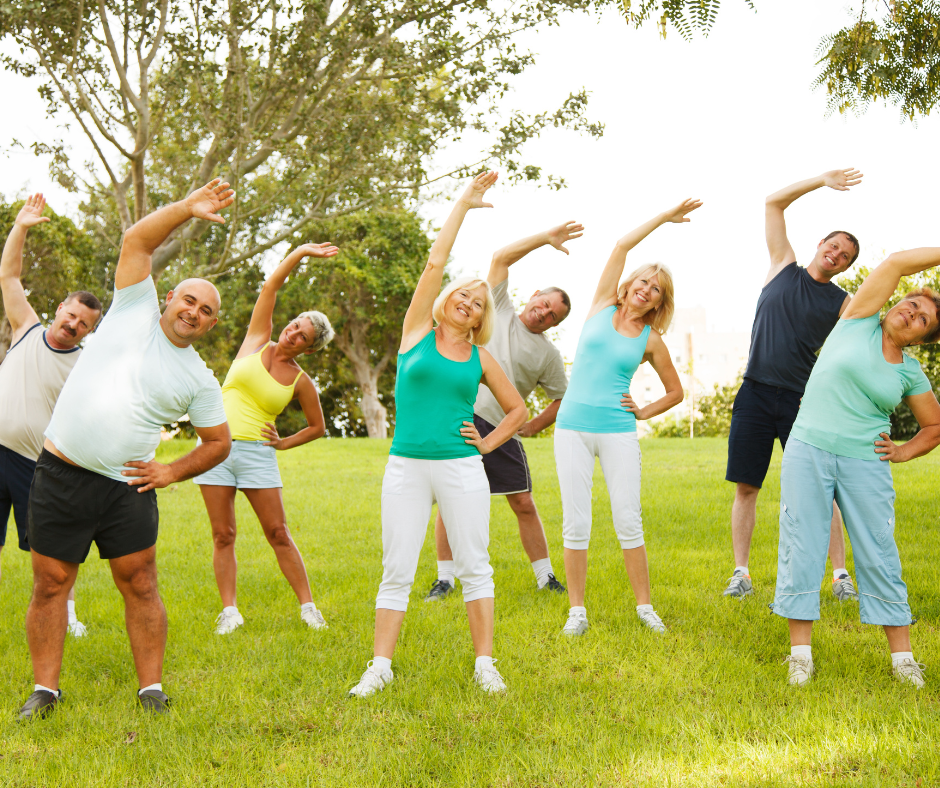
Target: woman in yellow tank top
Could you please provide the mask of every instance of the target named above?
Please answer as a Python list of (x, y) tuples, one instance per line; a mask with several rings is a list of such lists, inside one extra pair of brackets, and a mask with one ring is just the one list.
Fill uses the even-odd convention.
[[(216, 633), (225, 635), (245, 623), (236, 606), (237, 563), (235, 553), (236, 525), (234, 503), (237, 490), (242, 490), (254, 510), (284, 574), (301, 604), (301, 618), (309, 626), (319, 630), (327, 625), (314, 604), (303, 559), (287, 527), (276, 453), (317, 439), (325, 434), (324, 418), (315, 386), (296, 361), (296, 357), (322, 349), (334, 336), (329, 320), (319, 312), (304, 312), (281, 330), (276, 342), (271, 341), (276, 295), (295, 266), (306, 257), (333, 257), (339, 250), (328, 243), (303, 245), (292, 251), (267, 279), (256, 302), (245, 338), (222, 386), (224, 405), (233, 440), (232, 452), (224, 462), (194, 480), (200, 487), (210, 519), (214, 544), (213, 565), (224, 609), (217, 619)], [(280, 437), (275, 426), (275, 419), (295, 397), (299, 402), (309, 425), (292, 436)]]

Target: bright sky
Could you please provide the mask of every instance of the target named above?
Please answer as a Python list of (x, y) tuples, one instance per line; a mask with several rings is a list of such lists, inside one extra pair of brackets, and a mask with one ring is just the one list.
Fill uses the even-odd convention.
[[(725, 0), (712, 36), (688, 44), (674, 31), (663, 43), (653, 27), (633, 32), (614, 11), (599, 21), (579, 18), (532, 35), (525, 42), (539, 54), (537, 66), (521, 79), (511, 104), (532, 111), (556, 108), (570, 92), (585, 86), (591, 91), (589, 118), (607, 124), (603, 140), (551, 130), (528, 148), (529, 160), (566, 179), (570, 187), (561, 191), (498, 184), (490, 193), (496, 209), (471, 212), (454, 249), (454, 272), (486, 272), (492, 252), (508, 242), (573, 218), (587, 226), (584, 238), (571, 242), (569, 258), (546, 247), (513, 268), (510, 284), (522, 297), (550, 284), (566, 288), (573, 298), (574, 313), (560, 329), (562, 350), (570, 360), (599, 274), (616, 238), (685, 197), (700, 197), (705, 203), (688, 224), (663, 226), (629, 256), (627, 270), (649, 260), (666, 262), (675, 274), (678, 306), (706, 306), (710, 325), (718, 329), (748, 331), (768, 263), (763, 236), (763, 197), (783, 186), (829, 169), (854, 166), (866, 173), (862, 184), (848, 194), (825, 189), (805, 197), (788, 211), (789, 236), (800, 261), (807, 262), (820, 238), (835, 228), (856, 233), (862, 243), (862, 263), (871, 264), (893, 249), (940, 244), (931, 162), (935, 160), (940, 120), (902, 123), (895, 108), (873, 107), (863, 117), (825, 117), (826, 94), (812, 90), (818, 39), (848, 22), (850, 11), (841, 0), (756, 0), (756, 14), (742, 0)], [(0, 116), (0, 144), (12, 139), (52, 141), (56, 136), (31, 85), (3, 71), (0, 86), (11, 111)], [(0, 190), (9, 197), (31, 190), (44, 190), (55, 208), (75, 202), (49, 183), (45, 166), (28, 154), (12, 154), (6, 161)], [(426, 206), (425, 213), (439, 227), (450, 206), (438, 203)]]

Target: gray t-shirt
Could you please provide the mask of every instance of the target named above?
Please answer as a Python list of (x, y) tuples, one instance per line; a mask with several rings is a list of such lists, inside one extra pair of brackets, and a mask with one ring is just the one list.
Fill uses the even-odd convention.
[[(496, 308), (495, 327), (491, 338), (485, 347), (493, 356), (523, 398), (527, 398), (537, 386), (541, 386), (547, 395), (554, 400), (562, 399), (568, 384), (564, 362), (560, 352), (544, 334), (536, 334), (529, 331), (518, 316), (509, 297), (507, 278), (492, 290)], [(480, 385), (474, 408), (474, 413), (495, 426), (504, 418), (505, 414), (488, 388)]]

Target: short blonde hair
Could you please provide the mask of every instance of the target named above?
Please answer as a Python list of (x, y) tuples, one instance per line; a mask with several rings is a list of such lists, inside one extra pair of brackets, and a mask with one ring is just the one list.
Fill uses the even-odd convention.
[(432, 313), (434, 321), (439, 325), (443, 319), (443, 306), (452, 294), (459, 289), (475, 290), (481, 286), (485, 288), (485, 300), (482, 317), (480, 323), (472, 329), (469, 341), (473, 344), (479, 346), (485, 345), (491, 337), (495, 322), (495, 304), (488, 281), (469, 276), (459, 278), (449, 283), (441, 292), (434, 302)]
[(628, 291), (636, 279), (649, 278), (658, 274), (662, 299), (658, 307), (649, 311), (644, 317), (644, 322), (660, 334), (664, 334), (670, 325), (675, 309), (673, 277), (668, 267), (660, 263), (654, 263), (639, 268), (632, 272), (618, 287), (617, 298), (618, 308), (622, 305)]
[(300, 313), (294, 320), (298, 321), (305, 318), (312, 324), (314, 332), (313, 340), (305, 352), (310, 353), (318, 351), (324, 348), (334, 337), (335, 333), (328, 318), (322, 312), (310, 310)]

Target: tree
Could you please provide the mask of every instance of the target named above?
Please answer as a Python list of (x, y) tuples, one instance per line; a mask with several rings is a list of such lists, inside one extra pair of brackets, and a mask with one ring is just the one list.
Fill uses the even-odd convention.
[(327, 217), (352, 213), (387, 195), (411, 195), (447, 173), (429, 173), (429, 163), (442, 146), (470, 135), (485, 140), (478, 154), (455, 164), (450, 171), (463, 174), (488, 159), (497, 159), (512, 179), (541, 179), (541, 168), (522, 162), (522, 144), (551, 126), (566, 126), (600, 136), (602, 128), (583, 119), (587, 98), (584, 90), (571, 94), (557, 110), (530, 115), (512, 111), (501, 126), (496, 109), (510, 88), (509, 80), (533, 64), (532, 54), (518, 50), (512, 39), (519, 31), (560, 21), (563, 12), (591, 10), (596, 0), (532, 0), (506, 5), (473, 0), (237, 0), (224, 4), (207, 4), (194, 0), (45, 0), (13, 0), (0, 6), (0, 36), (17, 44), (19, 55), (2, 55), (3, 66), (21, 75), (39, 75), (50, 113), (83, 132), (93, 149), (96, 162), (74, 164), (64, 143), (31, 146), (39, 154), (48, 154), (60, 183), (85, 194), (90, 217), (116, 216), (116, 221), (95, 220), (96, 230), (116, 251), (125, 228), (149, 212), (218, 174), (233, 184), (239, 196), (224, 228), (192, 220), (162, 245), (154, 257), (155, 276), (208, 240), (216, 251), (199, 262), (198, 274), (214, 275), (253, 258)]

